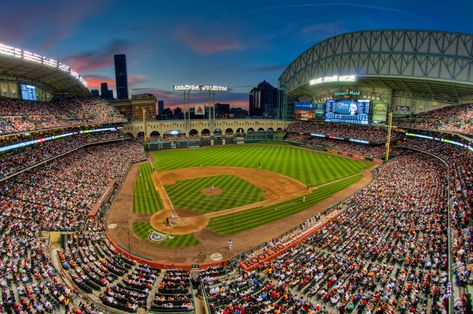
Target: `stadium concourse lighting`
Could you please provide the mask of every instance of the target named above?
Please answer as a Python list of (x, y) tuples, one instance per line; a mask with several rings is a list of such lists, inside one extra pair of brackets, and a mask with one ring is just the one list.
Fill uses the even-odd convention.
[(207, 85), (194, 85), (186, 84), (184, 85), (174, 85), (173, 87), (175, 91), (227, 91), (228, 87), (227, 86)]
[(0, 55), (2, 55), (17, 59), (21, 59), (27, 61), (44, 65), (49, 67), (56, 68), (69, 74), (73, 77), (78, 80), (86, 87), (88, 87), (86, 81), (75, 71), (71, 69), (71, 67), (61, 63), (56, 60), (49, 58), (24, 50), (10, 46), (6, 45), (0, 43)]
[(352, 82), (356, 81), (356, 76), (354, 75), (335, 75), (331, 76), (328, 76), (316, 78), (309, 81), (309, 85), (315, 85), (323, 83), (332, 82)]

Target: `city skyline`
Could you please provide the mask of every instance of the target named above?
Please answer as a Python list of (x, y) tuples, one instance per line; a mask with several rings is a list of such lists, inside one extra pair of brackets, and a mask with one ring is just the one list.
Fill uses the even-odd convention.
[[(375, 5), (368, 1), (261, 1), (257, 3), (246, 1), (224, 3), (213, 1), (167, 3), (163, 4), (145, 1), (128, 2), (87, 0), (79, 2), (48, 0), (39, 4), (33, 1), (16, 1), (3, 4), (0, 14), (0, 42), (54, 58), (71, 66), (85, 77), (91, 89), (100, 88), (100, 82), (107, 82), (115, 95), (114, 54), (127, 54), (129, 94), (150, 93), (165, 101), (166, 106), (183, 104), (183, 95), (172, 90), (172, 84), (216, 84), (229, 86), (229, 91), (217, 94), (216, 101), (228, 103), (247, 108), (250, 90), (264, 80), (277, 87), (277, 80), (283, 69), (303, 52), (322, 40), (341, 33), (363, 30), (384, 29), (431, 29), (469, 33), (473, 33), (473, 20), (468, 16), (473, 10), (472, 1), (450, 1), (449, 6), (461, 8), (453, 14), (446, 14), (446, 4), (423, 1), (377, 1)], [(191, 103), (206, 103), (208, 95), (204, 93), (192, 93)]]

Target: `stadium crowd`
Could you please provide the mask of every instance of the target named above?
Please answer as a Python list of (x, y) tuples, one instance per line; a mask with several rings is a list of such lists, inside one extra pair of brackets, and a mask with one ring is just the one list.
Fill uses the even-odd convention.
[[(308, 312), (326, 311), (351, 312), (355, 310), (365, 313), (424, 312), (428, 310), (435, 312), (446, 312), (448, 304), (447, 272), (447, 227), (444, 222), (447, 215), (446, 179), (443, 168), (434, 159), (417, 154), (407, 154), (393, 160), (379, 169), (373, 182), (345, 202), (347, 209), (335, 220), (331, 222), (301, 245), (297, 246), (271, 262), (250, 273), (239, 274), (235, 271), (220, 278), (204, 278), (209, 300), (213, 306), (213, 313), (239, 313), (247, 312), (296, 313), (300, 308)], [(465, 310), (466, 303), (455, 302), (456, 310)]]
[(100, 124), (126, 122), (126, 120), (111, 106), (104, 100), (87, 97), (69, 97), (55, 98), (49, 102), (29, 101), (0, 97), (0, 134), (6, 134), (54, 128), (76, 126), (90, 124), (96, 125)]
[(107, 132), (105, 133), (86, 133), (60, 138), (56, 140), (45, 142), (41, 142), (37, 144), (20, 149), (14, 150), (0, 154), (2, 161), (0, 165), (0, 178), (1, 178), (32, 166), (46, 160), (74, 150), (83, 146), (96, 143), (118, 140), (124, 140), (125, 138), (120, 132)]
[(287, 140), (304, 144), (307, 147), (314, 149), (321, 147), (342, 152), (370, 157), (381, 157), (385, 152), (385, 145), (369, 145), (337, 140), (318, 138), (303, 134), (294, 134), (288, 134)]
[(372, 143), (382, 143), (386, 142), (386, 136), (387, 132), (385, 128), (381, 127), (373, 127), (354, 125), (341, 124), (318, 122), (309, 122), (297, 121), (289, 125), (287, 131), (291, 133), (299, 133), (308, 134), (313, 133), (322, 134), (327, 136), (331, 136), (356, 139), (368, 141)]
[[(473, 202), (473, 157), (467, 150), (437, 141), (408, 139), (401, 142), (403, 146), (418, 149), (442, 158), (448, 164), (448, 171), (435, 159), (418, 153), (405, 153), (377, 169), (373, 181), (340, 205), (344, 210), (338, 216), (302, 243), (270, 262), (251, 272), (241, 272), (235, 267), (210, 269), (201, 273), (202, 283), (213, 314), (346, 312), (381, 313), (447, 312), (448, 305), (447, 214), (452, 216), (454, 280), (461, 294), (454, 304), (456, 312), (471, 313), (471, 305), (464, 297), (467, 285), (473, 284), (473, 232), (470, 221)], [(0, 312), (11, 313), (51, 312), (64, 307), (72, 313), (97, 313), (97, 309), (78, 297), (68, 286), (50, 260), (48, 241), (42, 237), (42, 231), (77, 231), (71, 235), (63, 236), (58, 256), (67, 277), (96, 303), (128, 312), (135, 312), (141, 309), (159, 312), (191, 312), (195, 309), (189, 272), (175, 270), (161, 271), (130, 260), (118, 253), (105, 237), (102, 220), (87, 220), (88, 213), (99, 201), (112, 181), (120, 186), (131, 164), (146, 159), (142, 145), (126, 139), (117, 133), (83, 134), (44, 143), (2, 155), (1, 178), (61, 154), (65, 155), (0, 183)], [(0, 98), (0, 134), (89, 123), (123, 122), (122, 118), (105, 102), (94, 99), (66, 98), (45, 103), (20, 101)], [(384, 154), (384, 145), (373, 146), (310, 137), (310, 133), (361, 139), (376, 143), (385, 142), (386, 130), (382, 128), (319, 123), (296, 122), (290, 125), (288, 139), (313, 147), (319, 145), (350, 153), (376, 157)], [(444, 127), (450, 131), (471, 133), (471, 105), (452, 109), (442, 108), (435, 113), (438, 121), (425, 127), (431, 128)], [(201, 139), (201, 146), (210, 145), (210, 139)], [(317, 217), (306, 222), (305, 226), (319, 222)], [(465, 124), (458, 126), (457, 114)], [(429, 120), (429, 113), (417, 116)], [(449, 191), (446, 173), (451, 178)], [(102, 145), (83, 145), (110, 142)]]
[(88, 212), (98, 201), (112, 180), (116, 180), (119, 185), (126, 174), (131, 163), (146, 159), (141, 145), (132, 141), (126, 141), (96, 146), (87, 147), (76, 151), (7, 180), (0, 183), (0, 201), (2, 209), (2, 215), (37, 221), (43, 230), (76, 230), (86, 218)]
[(473, 134), (473, 104), (465, 104), (463, 105), (451, 106), (429, 111), (425, 113), (419, 113), (413, 117), (398, 119), (395, 124), (402, 127), (411, 128), (433, 130), (451, 132), (456, 132), (468, 134)]
[(449, 174), (451, 179), (450, 190), (450, 194), (452, 225), (452, 249), (454, 261), (455, 279), (456, 284), (461, 287), (460, 291), (464, 290), (467, 285), (473, 284), (473, 270), (468, 266), (473, 264), (473, 229), (471, 223), (473, 204), (473, 156), (468, 150), (445, 143), (420, 139), (410, 139), (402, 144), (403, 145), (421, 150), (432, 154), (439, 157), (447, 163), (449, 167)]
[[(79, 297), (64, 281), (49, 259), (49, 245), (47, 239), (42, 237), (42, 232), (47, 231), (78, 230), (87, 219), (88, 210), (97, 202), (111, 180), (122, 181), (131, 163), (145, 159), (142, 146), (132, 141), (119, 141), (113, 143), (86, 147), (68, 154), (45, 165), (41, 165), (0, 183), (0, 275), (0, 313), (41, 313), (59, 311), (63, 308), (72, 313), (99, 313), (97, 309), (87, 301)], [(79, 135), (67, 145), (83, 144), (115, 140), (121, 137), (116, 134)], [(40, 149), (27, 158), (36, 157), (36, 161), (46, 157), (41, 155), (48, 153), (54, 156), (54, 149), (60, 149), (61, 145), (54, 148)], [(92, 225), (91, 230), (97, 229), (104, 230), (102, 226)], [(6, 172), (13, 172), (8, 167), (4, 167)]]

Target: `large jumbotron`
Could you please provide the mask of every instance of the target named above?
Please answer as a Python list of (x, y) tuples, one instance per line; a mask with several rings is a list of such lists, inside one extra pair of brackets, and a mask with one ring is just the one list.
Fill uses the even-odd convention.
[[(318, 43), (299, 56), (284, 71), (278, 80), (284, 92), (283, 119), (215, 119), (215, 111), (206, 119), (191, 119), (190, 111), (184, 113), (185, 119), (161, 121), (142, 115), (142, 120), (127, 121), (111, 102), (91, 96), (80, 74), (58, 61), (6, 45), (0, 45), (0, 233), (1, 312), (102, 313), (346, 313), (436, 313), (471, 312), (471, 292), (473, 280), (472, 216), (473, 194), (473, 34), (405, 30), (343, 33)], [(213, 110), (200, 105), (203, 115)]]

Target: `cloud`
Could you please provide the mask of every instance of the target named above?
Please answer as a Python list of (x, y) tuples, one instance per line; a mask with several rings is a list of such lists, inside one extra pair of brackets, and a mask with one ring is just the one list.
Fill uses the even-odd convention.
[[(150, 87), (138, 87), (131, 89), (132, 93), (147, 93), (155, 95), (159, 100), (164, 100), (166, 106), (173, 106), (171, 107), (179, 106), (183, 107), (184, 101), (182, 92), (171, 91), (167, 90), (158, 89)], [(216, 102), (227, 103), (246, 108), (248, 107), (249, 92), (227, 92), (217, 93), (215, 100)], [(208, 104), (208, 93), (204, 92), (199, 93), (197, 92), (191, 92), (191, 104)]]
[(114, 87), (115, 85), (115, 80), (116, 79), (105, 76), (100, 75), (96, 75), (90, 74), (92, 75), (84, 75), (83, 77), (87, 82), (89, 88), (92, 89), (100, 89), (100, 85), (103, 81), (108, 83), (108, 87), (109, 89)]
[(71, 55), (65, 57), (63, 61), (64, 63), (69, 65), (75, 70), (79, 72), (87, 71), (92, 70), (96, 70), (112, 66), (114, 64), (113, 55), (119, 53), (123, 53), (130, 49), (131, 45), (127, 40), (121, 39), (115, 39), (110, 42), (101, 48), (97, 50), (86, 51), (79, 53)]
[(329, 3), (312, 3), (292, 4), (272, 6), (257, 8), (248, 12), (251, 13), (259, 13), (264, 11), (277, 10), (309, 8), (332, 7), (347, 7), (369, 9), (396, 13), (420, 19), (429, 20), (424, 17), (396, 8), (386, 6), (382, 6), (366, 4), (345, 2), (331, 2)]
[(262, 73), (275, 72), (279, 72), (283, 70), (287, 67), (287, 64), (276, 64), (278, 65), (265, 66), (259, 67), (255, 67), (244, 70), (243, 72), (250, 73)]
[(27, 1), (2, 3), (2, 8), (0, 11), (0, 39), (8, 41), (7, 44), (15, 45), (15, 42), (31, 38), (40, 41), (39, 48), (46, 50), (52, 48), (58, 42), (71, 35), (74, 31), (75, 27), (89, 17), (100, 13), (106, 6), (104, 2), (97, 3), (95, 0), (86, 0), (71, 2), (67, 1), (51, 0), (42, 2), (32, 1)]
[(340, 31), (343, 27), (344, 26), (340, 23), (320, 23), (316, 24), (312, 24), (304, 26), (301, 30), (301, 33), (315, 33), (313, 32), (321, 33), (319, 32), (327, 33), (331, 33), (333, 34)]
[(128, 85), (131, 86), (137, 84), (142, 83), (146, 81), (148, 77), (146, 75), (140, 74), (130, 74), (132, 75), (128, 75)]
[(188, 30), (184, 28), (179, 28), (175, 30), (174, 35), (175, 38), (193, 51), (199, 54), (203, 55), (207, 55), (221, 52), (225, 51), (236, 50), (242, 50), (246, 48), (242, 43), (237, 40), (233, 39), (222, 39), (216, 34), (206, 34), (204, 35), (196, 33), (192, 33)]
[[(91, 74), (87, 74), (82, 77), (87, 81), (89, 89), (100, 89), (100, 85), (103, 81), (108, 83), (109, 90), (110, 89), (115, 87), (115, 79), (116, 78), (103, 75)], [(129, 87), (139, 83), (145, 82), (147, 78), (148, 77), (142, 74), (133, 74), (128, 76), (128, 83)]]

